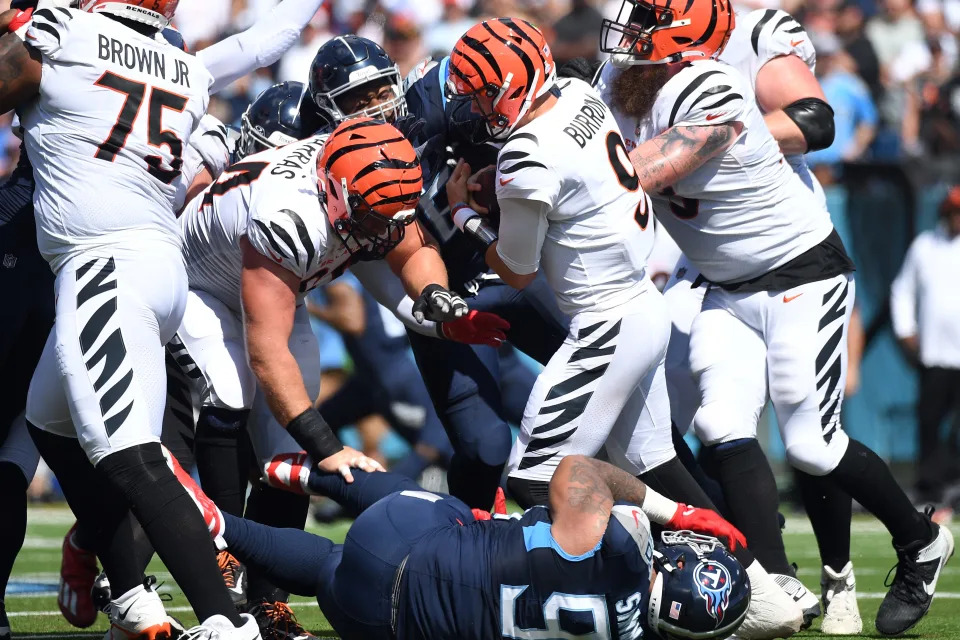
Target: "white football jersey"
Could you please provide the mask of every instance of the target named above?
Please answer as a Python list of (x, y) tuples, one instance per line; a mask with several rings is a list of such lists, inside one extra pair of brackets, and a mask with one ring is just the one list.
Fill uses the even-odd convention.
[[(825, 207), (791, 169), (765, 124), (748, 81), (731, 66), (712, 60), (692, 61), (668, 80), (658, 93), (650, 113), (639, 119), (614, 111), (629, 150), (673, 127), (705, 126), (737, 121), (744, 127), (731, 149), (709, 160), (690, 175), (659, 194), (652, 194), (656, 215), (684, 253), (708, 280), (724, 284), (756, 278), (792, 260), (827, 238), (833, 228)], [(607, 102), (612, 102), (607, 90), (613, 75), (620, 71), (606, 63), (597, 84)]]
[[(813, 74), (816, 62), (816, 51), (808, 35), (800, 24), (791, 16), (782, 10), (760, 9), (737, 17), (736, 27), (720, 57), (721, 61), (733, 66), (748, 79), (755, 91), (757, 77), (762, 67), (772, 59), (783, 56), (794, 55), (801, 59)], [(807, 165), (804, 154), (792, 154), (784, 156), (802, 181), (810, 188), (826, 208), (826, 201), (822, 187)]]
[(196, 58), (152, 37), (144, 36), (105, 15), (58, 7), (35, 11), (24, 40), (42, 55), (42, 77), (37, 104), (23, 113), (25, 137), (37, 184), (34, 199), (40, 249), (56, 271), (67, 255), (86, 248), (148, 238), (177, 243), (174, 207), (184, 147), (207, 107), (212, 77)]
[(202, 170), (207, 168), (215, 181), (228, 165), (231, 157), (231, 145), (227, 128), (223, 123), (212, 115), (207, 114), (202, 117), (197, 128), (190, 137), (189, 141), (184, 150), (182, 171), (177, 180), (177, 192), (174, 211), (179, 212), (184, 206), (189, 188)]
[(301, 280), (300, 298), (315, 287), (328, 282), (340, 275), (350, 264), (350, 253), (328, 221), (325, 209), (321, 203), (316, 171), (316, 160), (322, 153), (326, 136), (319, 136), (249, 156), (226, 169), (218, 181), (189, 203), (180, 218), (180, 228), (190, 288), (202, 290), (212, 294), (236, 312), (241, 311), (241, 279), (242, 265), (241, 238), (246, 237), (254, 249), (296, 275)]
[(651, 249), (654, 235), (649, 198), (644, 193), (624, 147), (620, 131), (608, 107), (588, 83), (574, 79), (561, 79), (558, 85), (562, 95), (556, 105), (511, 136), (498, 154), (497, 199), (515, 198), (542, 201), (549, 207), (539, 265), (555, 293), (561, 310), (570, 315), (585, 311), (602, 312), (629, 302), (642, 291), (646, 259)]

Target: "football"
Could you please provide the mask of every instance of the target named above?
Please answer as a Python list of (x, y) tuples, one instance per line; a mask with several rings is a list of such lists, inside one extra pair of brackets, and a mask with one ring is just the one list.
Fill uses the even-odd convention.
[(488, 217), (498, 220), (500, 213), (500, 209), (496, 197), (496, 167), (492, 165), (478, 171), (472, 178), (472, 181), (480, 185), (481, 189), (478, 191), (471, 192), (471, 205), (475, 204), (489, 210)]

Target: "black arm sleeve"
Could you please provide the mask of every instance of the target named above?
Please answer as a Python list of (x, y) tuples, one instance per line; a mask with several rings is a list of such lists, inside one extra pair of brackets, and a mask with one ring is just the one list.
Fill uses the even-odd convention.
[(806, 140), (808, 152), (824, 149), (832, 145), (835, 135), (834, 112), (830, 105), (818, 98), (803, 98), (792, 103), (783, 109), (786, 114), (798, 127)]

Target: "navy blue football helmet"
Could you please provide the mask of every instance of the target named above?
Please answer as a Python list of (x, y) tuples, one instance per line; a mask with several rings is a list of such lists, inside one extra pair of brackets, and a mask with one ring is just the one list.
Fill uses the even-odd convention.
[(187, 45), (181, 33), (177, 29), (170, 27), (166, 27), (161, 31), (161, 35), (168, 43), (184, 52), (187, 52)]
[(241, 136), (237, 144), (236, 155), (238, 159), (264, 150), (293, 142), (307, 137), (316, 131), (305, 127), (300, 110), (304, 89), (303, 83), (291, 81), (276, 84), (264, 90), (248, 107), (241, 118)]
[[(309, 93), (317, 108), (336, 125), (349, 117), (365, 116), (392, 122), (408, 112), (402, 88), (402, 78), (398, 66), (381, 46), (370, 40), (354, 35), (347, 35), (333, 38), (320, 47), (312, 63), (309, 78)], [(379, 105), (352, 109), (343, 106), (344, 95), (367, 84), (373, 88), (382, 85)]]
[(653, 630), (664, 640), (706, 640), (727, 638), (737, 630), (745, 617), (750, 600), (750, 584), (745, 569), (723, 546), (719, 539), (686, 531), (662, 532), (662, 542), (654, 551), (654, 563), (657, 573), (650, 593), (648, 613), (648, 627)]

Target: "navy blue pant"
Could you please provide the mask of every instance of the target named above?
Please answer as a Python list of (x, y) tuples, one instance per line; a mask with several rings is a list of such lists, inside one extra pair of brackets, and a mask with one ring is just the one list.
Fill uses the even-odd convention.
[[(472, 507), (489, 509), (512, 445), (512, 435), (507, 422), (502, 391), (503, 381), (500, 357), (494, 348), (437, 340), (408, 331), (416, 360), (438, 415), (453, 445), (455, 453), (448, 472), (449, 492)], [(502, 283), (482, 287), (476, 296), (467, 300), (471, 308), (498, 314), (512, 324), (507, 336), (511, 344), (541, 363), (546, 363), (567, 336), (568, 319), (557, 309), (554, 294), (541, 275), (525, 290), (516, 290)], [(530, 386), (511, 392), (527, 399), (535, 377), (531, 374), (524, 383)]]
[(34, 184), (30, 170), (18, 169), (0, 187), (0, 302), (0, 362), (6, 383), (0, 398), (0, 444), (4, 441), (12, 421), (25, 407), (27, 393), (32, 376), (55, 318), (54, 277), (49, 266), (37, 249), (32, 200)]
[(336, 473), (318, 479), (318, 488), (348, 508), (363, 511), (350, 529), (343, 545), (336, 544), (328, 539), (296, 529), (277, 529), (225, 514), (226, 526), (225, 538), (231, 551), (249, 567), (264, 571), (273, 582), (295, 594), (316, 597), (321, 610), (344, 640), (393, 640), (390, 624), (392, 612), (391, 600), (397, 568), (423, 534), (435, 528), (474, 520), (471, 511), (460, 501), (450, 497), (437, 500), (404, 499), (399, 491), (423, 491), (414, 482), (397, 474), (356, 471), (354, 484), (346, 484)]

